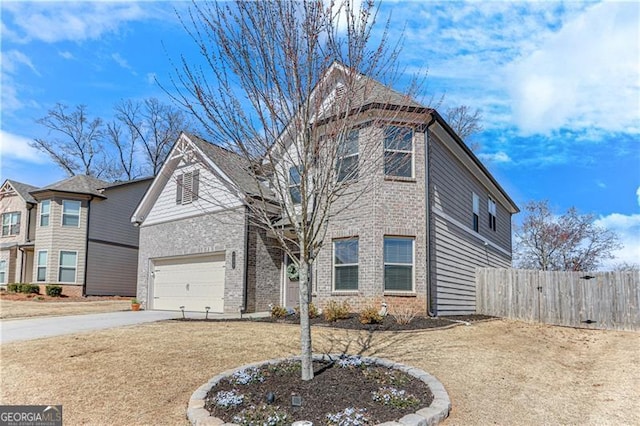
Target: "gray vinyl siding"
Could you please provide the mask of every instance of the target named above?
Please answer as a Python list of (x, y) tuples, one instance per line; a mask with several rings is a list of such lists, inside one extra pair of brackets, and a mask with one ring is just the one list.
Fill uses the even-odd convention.
[[(431, 184), (433, 193), (432, 206), (432, 227), (434, 246), (431, 262), (432, 276), (436, 283), (435, 299), (437, 315), (475, 314), (475, 267), (511, 267), (511, 215), (495, 198), (497, 213), (497, 232), (490, 229), (488, 223), (488, 200), (491, 194), (446, 147), (438, 138), (431, 134), (430, 155)], [(478, 232), (473, 231), (473, 192), (479, 196), (479, 227)]]
[(430, 162), (432, 185), (435, 192), (434, 206), (463, 224), (472, 229), (473, 225), (472, 193), (476, 193), (480, 198), (479, 234), (497, 244), (505, 250), (511, 251), (511, 214), (495, 198), (497, 210), (497, 232), (488, 228), (488, 201), (490, 193), (433, 134), (429, 134), (431, 141)]
[(109, 295), (126, 296), (130, 297), (136, 295), (137, 261), (138, 250), (136, 249), (89, 241), (87, 255), (87, 272), (86, 295)]

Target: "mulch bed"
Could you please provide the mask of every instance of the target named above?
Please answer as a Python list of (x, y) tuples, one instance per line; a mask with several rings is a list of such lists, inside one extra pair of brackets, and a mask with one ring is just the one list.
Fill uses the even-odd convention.
[[(468, 323), (493, 319), (494, 317), (483, 315), (469, 315), (432, 317), (417, 316), (408, 324), (399, 324), (391, 314), (385, 317), (382, 323), (378, 324), (360, 324), (358, 313), (352, 313), (348, 318), (330, 322), (319, 316), (310, 320), (312, 326), (330, 327), (355, 330), (376, 331), (405, 331), (444, 328), (464, 322)], [(296, 324), (300, 323), (299, 315), (293, 314), (283, 318), (278, 318), (268, 317), (264, 318), (223, 320), (217, 319), (196, 319), (192, 318), (180, 319), (176, 321), (250, 321), (275, 323)]]
[[(300, 376), (299, 361), (273, 366), (266, 366), (259, 369), (264, 378), (264, 382), (251, 382), (247, 384), (234, 383), (228, 379), (224, 379), (208, 392), (205, 408), (213, 415), (229, 423), (234, 422), (241, 423), (233, 417), (245, 409), (252, 413), (254, 424), (264, 424), (264, 418), (257, 417), (255, 407), (260, 407), (273, 417), (276, 412), (281, 416), (286, 413), (287, 418), (280, 423), (272, 423), (290, 425), (293, 421), (304, 420), (310, 421), (315, 425), (328, 425), (327, 413), (340, 413), (346, 409), (365, 409), (362, 413), (369, 420), (361, 423), (340, 423), (344, 424), (375, 424), (395, 420), (430, 405), (433, 399), (433, 394), (425, 383), (400, 371), (379, 366), (366, 365), (341, 367), (336, 363), (314, 362), (315, 377), (310, 381), (301, 381)], [(374, 400), (373, 393), (384, 387), (392, 387), (416, 398), (409, 406), (402, 407), (403, 403), (387, 404)], [(240, 405), (226, 408), (216, 405), (216, 399), (220, 391), (233, 391), (245, 397)], [(293, 406), (292, 396), (302, 397), (300, 406)], [(275, 398), (268, 404), (270, 391)]]

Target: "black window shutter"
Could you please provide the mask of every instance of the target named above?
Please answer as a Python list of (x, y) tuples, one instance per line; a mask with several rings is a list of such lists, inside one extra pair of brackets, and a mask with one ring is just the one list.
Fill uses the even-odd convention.
[(176, 199), (176, 204), (182, 204), (183, 192), (183, 175), (181, 174), (176, 177), (177, 184)]

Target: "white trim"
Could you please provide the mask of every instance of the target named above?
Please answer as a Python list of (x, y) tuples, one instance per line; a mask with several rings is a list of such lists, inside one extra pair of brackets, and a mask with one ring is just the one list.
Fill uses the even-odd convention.
[[(383, 254), (382, 258), (383, 262), (383, 292), (386, 294), (394, 293), (401, 294), (415, 294), (416, 265), (415, 258), (416, 254), (415, 245), (416, 236), (385, 234), (383, 237)], [(397, 266), (406, 266), (409, 264), (403, 263), (386, 263), (384, 255), (384, 243), (387, 238), (394, 238), (399, 239), (410, 240), (412, 244), (412, 262), (411, 266), (412, 270), (411, 285), (411, 289), (409, 290), (386, 289), (385, 284), (384, 268), (386, 265)]]
[[(58, 255), (57, 282), (63, 284), (77, 284), (78, 266), (78, 251), (76, 250), (59, 250)], [(71, 282), (60, 281), (60, 269), (62, 268), (61, 261), (61, 254), (62, 252), (71, 253), (75, 253), (76, 256), (75, 261), (76, 259), (75, 266), (74, 280), (75, 281)], [(69, 268), (71, 267), (66, 267)]]
[(499, 246), (472, 229), (447, 214), (443, 211), (435, 207), (432, 207), (432, 212), (442, 218), (446, 220), (457, 227), (461, 230), (477, 238), (483, 242), (486, 246), (490, 246), (508, 256), (512, 258), (512, 253)]
[(65, 211), (64, 206), (65, 202), (79, 203), (77, 204), (79, 205), (78, 212), (78, 224), (75, 228), (80, 228), (81, 221), (82, 203), (80, 200), (76, 200), (65, 199), (61, 200), (61, 220), (60, 225), (63, 227), (68, 227), (66, 228), (75, 227), (71, 225), (64, 225), (64, 221)]
[[(36, 282), (45, 282), (47, 281), (48, 273), (48, 265), (49, 259), (48, 254), (48, 250), (38, 250), (36, 253), (36, 265), (35, 269), (36, 275), (35, 273)], [(45, 268), (45, 275), (44, 280), (39, 280), (38, 277), (38, 270), (41, 266), (39, 262), (40, 257), (40, 253), (46, 253), (46, 259), (45, 263), (43, 267)]]

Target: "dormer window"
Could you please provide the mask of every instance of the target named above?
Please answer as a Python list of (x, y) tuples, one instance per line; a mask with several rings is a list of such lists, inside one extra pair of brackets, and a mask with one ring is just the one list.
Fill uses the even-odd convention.
[(2, 214), (2, 236), (6, 236), (19, 235), (20, 231), (20, 216), (21, 216), (20, 212), (11, 212)]
[(189, 204), (198, 199), (199, 197), (199, 170), (195, 170), (183, 173), (177, 176), (176, 204)]

